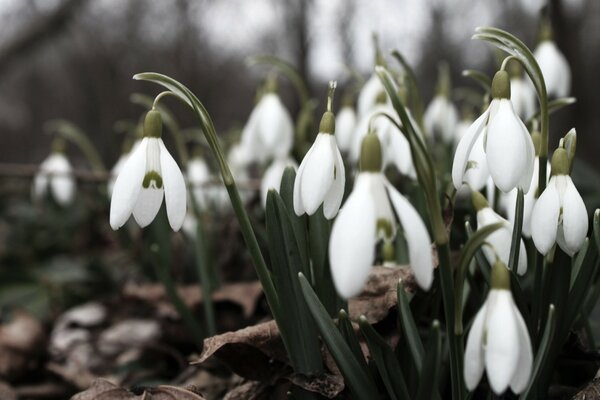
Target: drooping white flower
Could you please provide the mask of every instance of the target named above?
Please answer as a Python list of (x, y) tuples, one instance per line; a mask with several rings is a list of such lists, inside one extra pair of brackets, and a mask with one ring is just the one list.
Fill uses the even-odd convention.
[(458, 143), (466, 133), (471, 125), (472, 125), (473, 121), (471, 117), (467, 117), (460, 120), (456, 125), (454, 134), (453, 134), (457, 143)]
[(464, 377), (467, 389), (471, 391), (476, 388), (485, 370), (492, 390), (498, 395), (503, 394), (509, 386), (514, 393), (519, 394), (526, 388), (531, 375), (533, 360), (532, 348), (527, 327), (519, 311), (514, 302), (510, 289), (510, 279), (508, 270), (502, 262), (496, 262), (492, 268), (491, 279), (491, 289), (485, 302), (476, 315), (467, 339), (464, 360)]
[(123, 226), (132, 214), (140, 227), (145, 227), (151, 223), (160, 209), (164, 195), (169, 223), (172, 229), (176, 231), (181, 228), (186, 212), (186, 186), (182, 173), (177, 164), (166, 148), (161, 138), (162, 124), (159, 111), (152, 110), (147, 113), (144, 125), (145, 136), (138, 147), (131, 153), (115, 183), (111, 199), (110, 218), (110, 225), (115, 230)]
[(265, 171), (261, 183), (261, 197), (263, 206), (266, 205), (267, 199), (268, 191), (272, 189), (279, 192), (283, 175), (286, 168), (291, 166), (296, 170), (298, 166), (295, 160), (289, 157), (275, 159)]
[(381, 93), (385, 93), (385, 89), (383, 85), (377, 75), (378, 74), (373, 73), (363, 86), (358, 96), (357, 103), (357, 113), (358, 118), (362, 118), (380, 101)]
[(568, 62), (556, 45), (553, 40), (543, 40), (538, 45), (534, 52), (534, 56), (539, 65), (546, 84), (546, 89), (549, 96), (554, 97), (564, 97), (569, 95), (571, 84), (571, 72)]
[(253, 161), (263, 163), (272, 158), (283, 157), (289, 153), (293, 145), (294, 129), (292, 118), (277, 94), (272, 91), (263, 95), (251, 113), (241, 135), (241, 142), (245, 149), (248, 149), (248, 157)]
[(391, 105), (386, 103), (377, 103), (365, 116), (361, 118), (356, 126), (349, 155), (352, 162), (357, 165), (359, 158), (361, 145), (370, 128), (376, 133), (381, 143), (383, 150), (383, 169), (391, 165), (395, 166), (399, 172), (414, 179), (416, 174), (409, 143), (403, 133), (386, 117), (380, 114), (384, 113), (390, 116), (400, 125), (401, 124), (396, 113)]
[(585, 240), (588, 229), (588, 214), (584, 203), (569, 174), (568, 157), (565, 149), (559, 148), (554, 153), (552, 159), (552, 176), (544, 191), (534, 205), (531, 217), (531, 228), (532, 238), (538, 251), (545, 255), (552, 249), (556, 242), (564, 252), (571, 256), (579, 251)]
[(338, 146), (341, 152), (349, 152), (353, 140), (353, 136), (357, 121), (355, 110), (350, 106), (343, 106), (339, 112), (336, 119), (336, 138)]
[[(487, 236), (486, 241), (490, 246), (484, 246), (483, 251), (490, 265), (493, 265), (498, 257), (504, 264), (508, 264), (509, 259), (513, 228), (513, 224), (500, 216), (491, 208), (484, 197), (478, 192), (474, 191), (472, 194), (472, 201), (477, 213), (477, 230), (481, 229), (486, 226), (502, 222), (503, 226)], [(527, 254), (523, 240), (521, 238), (517, 272), (519, 275), (523, 275), (527, 270)]]
[[(356, 178), (354, 188), (333, 224), (329, 245), (329, 256), (333, 280), (337, 291), (342, 298), (349, 298), (360, 293), (366, 281), (374, 261), (376, 243), (379, 238), (393, 235), (400, 224), (404, 230), (408, 246), (409, 258), (417, 283), (426, 290), (431, 286), (433, 275), (433, 263), (430, 245), (431, 241), (426, 227), (415, 209), (394, 187), (389, 184), (382, 173), (381, 146), (375, 134), (368, 134), (364, 141), (365, 155), (361, 157), (361, 171)], [(377, 231), (380, 226), (385, 226), (391, 229)], [(379, 154), (374, 154), (366, 149), (373, 149)], [(395, 218), (394, 212), (398, 216), (399, 225)]]
[(34, 200), (40, 200), (44, 198), (49, 188), (52, 196), (57, 203), (62, 206), (68, 206), (74, 200), (76, 187), (75, 180), (72, 174), (72, 167), (68, 160), (64, 154), (61, 142), (60, 149), (55, 149), (40, 165), (39, 170), (33, 180), (32, 193)]
[(199, 208), (204, 210), (208, 205), (208, 201), (206, 184), (211, 181), (211, 174), (207, 164), (203, 158), (199, 156), (194, 156), (188, 161), (187, 168), (187, 178), (188, 182), (191, 187), (191, 193), (194, 201), (196, 201)]
[(114, 185), (117, 177), (121, 172), (130, 154), (138, 147), (141, 142), (141, 139), (136, 139), (133, 143), (133, 145), (125, 143), (123, 151), (121, 155), (111, 170), (109, 179), (107, 185), (107, 192), (109, 197), (112, 196)]
[(519, 75), (518, 77), (512, 77), (510, 81), (511, 89), (511, 100), (516, 113), (523, 121), (533, 116), (536, 109), (536, 93), (531, 83)]
[(453, 142), (456, 140), (454, 135), (456, 131), (456, 127), (458, 120), (458, 112), (448, 97), (438, 93), (432, 100), (427, 107), (424, 116), (424, 121), (426, 132), (434, 137), (442, 140), (447, 143)]
[(323, 213), (326, 219), (331, 219), (337, 214), (343, 198), (345, 183), (345, 170), (342, 158), (334, 137), (335, 121), (334, 114), (327, 110), (324, 114), (320, 124), (319, 132), (313, 144), (302, 160), (294, 184), (294, 210), (297, 215), (308, 214), (312, 216), (323, 203)]
[[(471, 126), (456, 148), (452, 170), (452, 177), (454, 185), (457, 189), (465, 182), (465, 176), (470, 167), (474, 167), (470, 163), (472, 151), (478, 139), (483, 141), (486, 163), (490, 174), (496, 186), (502, 191), (506, 193), (517, 187), (522, 189), (526, 194), (531, 183), (534, 165), (535, 153), (532, 140), (525, 126), (514, 111), (510, 97), (510, 88), (508, 74), (504, 71), (498, 71), (494, 77), (492, 91), (494, 98), (487, 109)], [(476, 165), (481, 168), (482, 163)]]

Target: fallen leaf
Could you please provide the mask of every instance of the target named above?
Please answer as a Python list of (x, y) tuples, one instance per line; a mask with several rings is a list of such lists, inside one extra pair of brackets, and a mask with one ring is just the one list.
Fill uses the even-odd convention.
[(42, 324), (33, 316), (25, 312), (15, 312), (11, 320), (7, 323), (0, 326), (0, 377), (6, 378), (11, 380), (21, 376), (36, 366), (38, 356), (44, 353), (45, 336)]
[(73, 396), (70, 400), (171, 400), (175, 399), (180, 400), (206, 400), (202, 397), (189, 389), (166, 385), (161, 385), (154, 387), (150, 387), (132, 391), (119, 387), (107, 380), (103, 379), (96, 379), (89, 389)]

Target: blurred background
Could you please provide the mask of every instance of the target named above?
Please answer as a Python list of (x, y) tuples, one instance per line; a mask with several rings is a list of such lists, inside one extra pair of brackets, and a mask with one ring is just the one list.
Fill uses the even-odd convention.
[[(157, 93), (156, 86), (131, 80), (135, 72), (154, 71), (169, 75), (189, 86), (206, 105), (220, 132), (243, 125), (253, 106), (256, 89), (266, 73), (266, 67), (246, 65), (245, 60), (252, 55), (275, 55), (295, 65), (311, 87), (316, 98), (323, 99), (327, 80), (334, 79), (345, 85), (352, 79), (351, 69), (367, 76), (373, 68), (372, 33), (378, 33), (383, 51), (398, 49), (414, 67), (426, 102), (433, 96), (439, 62), (445, 59), (449, 63), (454, 86), (473, 86), (472, 82), (460, 76), (463, 69), (480, 69), (492, 75), (497, 62), (490, 45), (469, 40), (477, 26), (492, 25), (508, 30), (524, 40), (531, 48), (535, 48), (541, 0), (508, 0), (489, 2), (470, 0), (374, 0), (370, 1), (348, 0), (160, 0), (1, 0), (0, 8), (0, 163), (40, 162), (48, 152), (51, 137), (43, 134), (43, 124), (51, 118), (65, 118), (78, 125), (90, 136), (109, 166), (119, 157), (121, 143), (113, 129), (115, 121), (122, 119), (138, 119), (142, 109), (129, 101), (132, 92)], [(600, 118), (597, 108), (600, 103), (600, 2), (593, 0), (551, 0), (552, 18), (557, 43), (571, 65), (573, 78), (572, 93), (578, 103), (553, 116), (551, 146), (574, 125), (577, 129), (580, 147), (577, 156), (599, 168), (598, 153)], [(299, 105), (291, 89), (283, 84), (284, 101), (294, 116)], [(192, 114), (173, 106), (184, 127), (194, 124)], [(79, 152), (72, 151), (74, 163), (78, 163)]]

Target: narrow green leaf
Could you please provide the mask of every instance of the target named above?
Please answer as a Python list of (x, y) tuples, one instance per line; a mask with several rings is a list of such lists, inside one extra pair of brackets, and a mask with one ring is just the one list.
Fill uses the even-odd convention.
[(456, 298), (455, 303), (455, 310), (456, 316), (454, 329), (456, 334), (459, 335), (463, 333), (463, 323), (462, 319), (463, 313), (463, 291), (465, 278), (472, 259), (484, 243), (488, 236), (505, 225), (502, 221), (498, 223), (485, 226), (470, 235), (465, 245), (462, 249), (460, 256), (458, 269), (455, 278), (455, 294)]
[(273, 56), (265, 55), (260, 56), (252, 56), (247, 59), (247, 64), (252, 65), (269, 65), (276, 68), (287, 77), (288, 77), (294, 86), (299, 96), (301, 103), (304, 104), (310, 100), (310, 92), (306, 83), (297, 69), (291, 64), (283, 60)]
[[(489, 263), (482, 250), (476, 251), (475, 257), (478, 265), (483, 276), (485, 280), (489, 285), (491, 266)], [(467, 235), (470, 239), (475, 233), (472, 228), (468, 220), (465, 224)]]
[(469, 69), (462, 71), (462, 75), (472, 79), (480, 85), (484, 90), (487, 93), (491, 91), (491, 85), (492, 81), (489, 76), (480, 71)]
[(347, 314), (345, 310), (340, 310), (338, 316), (338, 329), (344, 338), (349, 347), (352, 351), (356, 359), (362, 367), (365, 373), (370, 373), (370, 371), (362, 351), (358, 337)]
[(523, 222), (524, 204), (524, 192), (520, 187), (517, 191), (517, 198), (515, 208), (515, 218), (511, 242), (511, 246), (509, 256), (509, 260), (508, 267), (512, 272), (517, 273), (518, 266), (518, 262), (520, 250), (521, 236)]
[(408, 391), (405, 380), (398, 361), (392, 349), (387, 343), (373, 328), (364, 316), (360, 316), (359, 325), (362, 333), (365, 338), (371, 354), (371, 356), (375, 363), (380, 376), (389, 395), (393, 400), (406, 399), (411, 399)]
[(361, 400), (371, 400), (378, 399), (377, 393), (378, 393), (377, 387), (369, 375), (365, 373), (360, 364), (356, 359), (351, 349), (347, 344), (318, 298), (305, 276), (301, 272), (298, 277), (304, 297), (305, 301), (326, 345), (333, 357), (354, 397)]
[(397, 287), (398, 315), (400, 322), (400, 326), (406, 339), (413, 361), (419, 375), (420, 377), (423, 363), (424, 348), (412, 314), (406, 292), (405, 293), (403, 282), (399, 280)]
[(435, 320), (434, 319), (430, 332), (428, 351), (425, 358), (422, 375), (419, 385), (416, 400), (429, 400), (438, 396), (438, 383), (441, 366), (441, 337), (439, 321)]
[(313, 375), (322, 371), (322, 362), (316, 327), (312, 319), (309, 315), (296, 275), (302, 271), (303, 267), (295, 236), (287, 210), (280, 195), (275, 190), (270, 190), (267, 197), (266, 214), (266, 222), (270, 256), (276, 290), (286, 295), (280, 297), (280, 305), (285, 312), (283, 321), (286, 328), (282, 330), (282, 336), (295, 371), (308, 375)]
[(554, 336), (556, 328), (555, 309), (554, 305), (550, 304), (548, 311), (548, 315), (545, 326), (543, 335), (538, 350), (534, 359), (531, 378), (530, 379), (529, 385), (523, 394), (521, 394), (520, 398), (526, 400), (534, 398), (538, 398), (537, 387), (536, 387), (542, 371), (542, 367), (547, 363), (550, 356), (549, 352)]
[(418, 84), (416, 75), (413, 69), (400, 52), (396, 50), (392, 51), (392, 55), (402, 66), (405, 71), (410, 90), (411, 108), (419, 125), (423, 128), (423, 112), (424, 108), (423, 103)]
[[(555, 112), (560, 110), (565, 107), (573, 104), (576, 102), (576, 98), (572, 97), (566, 97), (564, 98), (560, 98), (549, 101), (548, 106), (548, 113), (551, 114)], [(528, 119), (526, 125), (530, 127), (534, 120), (540, 119), (540, 111), (537, 111), (533, 116)]]

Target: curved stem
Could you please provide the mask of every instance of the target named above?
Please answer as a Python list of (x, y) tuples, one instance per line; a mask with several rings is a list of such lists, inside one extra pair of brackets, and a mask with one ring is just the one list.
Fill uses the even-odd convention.
[(507, 57), (503, 60), (500, 70), (505, 71), (508, 63), (509, 61), (514, 60), (520, 61), (518, 58), (518, 57), (512, 55)]

